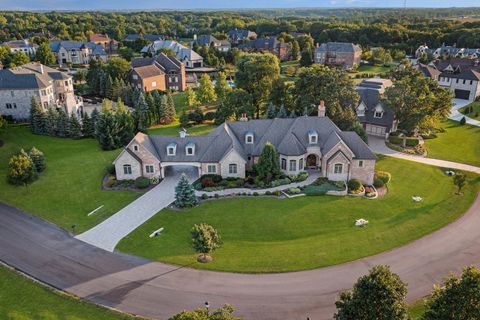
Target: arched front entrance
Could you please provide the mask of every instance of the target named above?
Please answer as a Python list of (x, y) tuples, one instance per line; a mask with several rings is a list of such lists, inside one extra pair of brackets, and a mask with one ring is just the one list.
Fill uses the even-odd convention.
[(313, 154), (309, 154), (306, 159), (306, 162), (307, 168), (312, 169), (316, 169), (318, 166), (318, 159), (317, 155)]

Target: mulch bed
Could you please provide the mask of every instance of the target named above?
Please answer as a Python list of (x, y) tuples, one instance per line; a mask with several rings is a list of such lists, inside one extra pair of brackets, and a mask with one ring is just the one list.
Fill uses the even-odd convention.
[(102, 182), (102, 189), (105, 190), (124, 190), (142, 193), (149, 191), (155, 187), (157, 185), (150, 185), (147, 187), (142, 189), (137, 187), (133, 184), (128, 186), (120, 186), (122, 185), (112, 187), (108, 187), (106, 184), (108, 180), (110, 175), (108, 173), (104, 178)]

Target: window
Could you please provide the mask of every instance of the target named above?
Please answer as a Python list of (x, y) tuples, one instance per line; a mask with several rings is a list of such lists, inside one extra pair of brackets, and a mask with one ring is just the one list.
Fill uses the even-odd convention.
[(337, 174), (342, 174), (343, 172), (343, 164), (335, 164), (334, 169), (334, 173)]
[(187, 147), (186, 150), (186, 154), (189, 155), (193, 155), (194, 153), (194, 148), (192, 147)]
[(254, 138), (253, 134), (249, 133), (250, 134), (247, 134), (245, 139), (247, 144), (253, 144), (254, 140)]
[(134, 80), (138, 80), (138, 75), (134, 74), (133, 76), (132, 74), (132, 79)]
[(138, 145), (134, 145), (133, 147), (134, 151), (138, 151), (139, 150)]
[(304, 166), (304, 161), (302, 157), (300, 160), (299, 158), (299, 170), (303, 170)]
[(312, 144), (316, 144), (318, 140), (318, 135), (316, 131), (310, 130), (308, 134), (309, 136), (309, 143)]
[(281, 168), (282, 170), (286, 170), (287, 163), (286, 159), (282, 158), (281, 161)]
[(382, 118), (383, 116), (383, 112), (379, 111), (375, 111), (374, 116), (374, 118)]
[(6, 108), (8, 109), (12, 109), (12, 104), (10, 103), (6, 103)]
[(13, 108), (16, 109), (17, 107), (16, 103), (13, 103)]
[(41, 90), (42, 97), (43, 96), (47, 95), (46, 94), (46, 90)]
[(155, 81), (152, 82), (152, 87), (156, 87), (157, 86), (157, 82)]
[(229, 174), (237, 174), (237, 164), (229, 164)]
[(123, 166), (124, 174), (128, 175), (132, 174), (132, 171), (131, 166), (132, 165), (126, 164)]
[(358, 167), (363, 167), (363, 160), (359, 160), (358, 165)]
[(67, 86), (69, 85), (69, 84), (68, 80), (64, 82), (66, 87)]
[(289, 163), (289, 171), (296, 171), (296, 160), (290, 160)]
[(152, 165), (146, 165), (145, 168), (146, 169), (146, 173), (154, 173), (154, 166)]
[(210, 173), (216, 173), (216, 165), (208, 165), (207, 168), (207, 172)]
[(167, 155), (172, 156), (176, 155), (175, 154), (176, 149), (175, 146), (171, 146), (167, 147)]

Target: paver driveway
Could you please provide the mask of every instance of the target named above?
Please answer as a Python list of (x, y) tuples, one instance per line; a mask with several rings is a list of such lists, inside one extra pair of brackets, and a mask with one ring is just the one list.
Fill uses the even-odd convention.
[(185, 166), (180, 166), (176, 167), (169, 167), (166, 171), (166, 177), (160, 184), (137, 199), (106, 220), (85, 232), (77, 236), (76, 238), (100, 248), (112, 252), (119, 241), (141, 225), (154, 215), (174, 201), (174, 189), (182, 173), (185, 173), (190, 181), (194, 181), (198, 176), (196, 168)]

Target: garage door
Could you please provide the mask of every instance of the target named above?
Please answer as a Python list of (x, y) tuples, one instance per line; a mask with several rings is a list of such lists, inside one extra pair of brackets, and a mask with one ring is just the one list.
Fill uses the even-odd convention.
[(378, 136), (385, 136), (386, 130), (386, 128), (384, 127), (372, 125), (367, 125), (366, 127), (366, 131), (369, 135), (370, 134)]
[(470, 96), (470, 92), (469, 90), (465, 90), (455, 89), (455, 98), (461, 99), (465, 99), (468, 100)]

